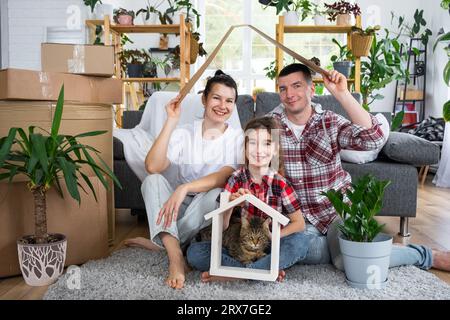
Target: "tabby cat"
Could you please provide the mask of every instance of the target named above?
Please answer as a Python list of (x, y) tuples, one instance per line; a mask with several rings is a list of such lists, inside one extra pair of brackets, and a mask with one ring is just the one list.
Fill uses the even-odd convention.
[(270, 218), (264, 220), (262, 217), (254, 216), (248, 219), (246, 215), (242, 215), (240, 221), (236, 222), (231, 221), (229, 227), (223, 232), (223, 246), (228, 249), (229, 255), (244, 264), (248, 264), (257, 260), (266, 255), (265, 250), (271, 242), (271, 236), (269, 228)]

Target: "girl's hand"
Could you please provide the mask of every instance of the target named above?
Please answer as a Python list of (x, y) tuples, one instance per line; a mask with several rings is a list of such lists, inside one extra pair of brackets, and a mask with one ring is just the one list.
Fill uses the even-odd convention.
[[(246, 194), (251, 194), (251, 192), (247, 189), (240, 188), (237, 192), (231, 194), (229, 200), (230, 202)], [(245, 202), (244, 202), (239, 205), (242, 207), (245, 205)]]
[(180, 185), (171, 196), (165, 203), (162, 208), (160, 212), (156, 223), (159, 225), (162, 221), (164, 217), (164, 228), (170, 227), (172, 222), (176, 222), (178, 214), (179, 209), (187, 194), (188, 190), (185, 185)]
[(169, 118), (178, 120), (180, 116), (181, 110), (180, 104), (180, 100), (181, 96), (179, 95), (178, 95), (173, 99), (169, 101), (169, 102), (166, 106), (166, 110), (168, 117)]
[(330, 77), (324, 76), (323, 75), (324, 84), (328, 91), (334, 95), (348, 91), (347, 80), (345, 76), (335, 70), (333, 70), (328, 73), (330, 73)]

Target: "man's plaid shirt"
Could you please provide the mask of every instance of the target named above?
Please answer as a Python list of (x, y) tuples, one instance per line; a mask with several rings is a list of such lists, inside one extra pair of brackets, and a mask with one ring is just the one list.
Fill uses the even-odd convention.
[(284, 156), (285, 176), (296, 191), (304, 217), (325, 235), (329, 226), (336, 216), (334, 208), (328, 199), (319, 193), (333, 189), (349, 188), (351, 181), (350, 175), (341, 167), (340, 149), (371, 150), (381, 147), (385, 141), (378, 122), (375, 117), (371, 115), (372, 123), (372, 128), (366, 129), (349, 121), (342, 116), (328, 110), (324, 111), (319, 104), (313, 104), (313, 113), (306, 125), (299, 140), (289, 126), (284, 107), (281, 103), (269, 115), (276, 119), (281, 129), (280, 138)]
[[(228, 192), (233, 193), (237, 192), (240, 188), (244, 189), (248, 189), (251, 193), (262, 201), (266, 203), (271, 207), (284, 215), (291, 214), (300, 209), (300, 205), (295, 191), (286, 180), (284, 177), (270, 169), (268, 174), (263, 176), (261, 184), (253, 183), (249, 170), (243, 166), (231, 175), (224, 189)], [(249, 202), (244, 209), (248, 214), (250, 216), (256, 215), (265, 218), (266, 214), (254, 206)]]

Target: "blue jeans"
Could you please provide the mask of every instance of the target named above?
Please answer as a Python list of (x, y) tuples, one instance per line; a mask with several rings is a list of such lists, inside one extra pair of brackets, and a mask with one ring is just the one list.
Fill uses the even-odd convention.
[[(344, 270), (344, 266), (340, 249), (338, 236), (340, 232), (337, 226), (342, 223), (340, 219), (336, 218), (329, 228), (326, 235), (321, 234), (313, 225), (307, 223), (305, 233), (310, 235), (312, 238), (310, 242), (309, 250), (307, 256), (299, 263), (304, 264), (317, 264), (332, 263), (338, 269), (342, 271)], [(406, 246), (401, 246), (393, 244), (392, 248), (389, 267), (395, 267), (405, 265), (413, 265), (425, 270), (432, 268), (432, 250), (428, 247), (422, 245), (410, 244)]]
[[(309, 244), (311, 238), (312, 237), (303, 232), (300, 233), (294, 233), (280, 239), (279, 269), (285, 269), (304, 259), (307, 255)], [(206, 271), (210, 269), (211, 243), (209, 240), (204, 242), (194, 242), (188, 247), (187, 254), (187, 262), (194, 268), (201, 271)], [(240, 262), (229, 255), (227, 250), (222, 247), (222, 266), (226, 266), (270, 270), (271, 255), (269, 254), (250, 264), (245, 265)]]

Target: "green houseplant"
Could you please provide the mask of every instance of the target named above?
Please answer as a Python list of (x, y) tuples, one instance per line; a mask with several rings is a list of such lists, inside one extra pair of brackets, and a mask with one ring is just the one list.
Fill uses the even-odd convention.
[(313, 4), (308, 0), (273, 0), (271, 1), (265, 1), (259, 2), (265, 5), (264, 10), (269, 6), (274, 6), (276, 9), (276, 14), (278, 15), (283, 12), (284, 12), (285, 21), (285, 25), (297, 25), (299, 21), (301, 12), (301, 21), (304, 21), (308, 16), (312, 15), (313, 9)]
[[(82, 133), (74, 136), (59, 134), (64, 102), (64, 86), (62, 86), (57, 102), (50, 133), (33, 126), (29, 127), (27, 132), (21, 128), (11, 128), (7, 136), (0, 138), (0, 180), (8, 179), (10, 183), (18, 175), (27, 177), (27, 185), (34, 198), (35, 234), (31, 236), (25, 236), (18, 240), (19, 259), (21, 270), (27, 284), (32, 285), (47, 285), (55, 281), (62, 273), (64, 266), (67, 240), (63, 234), (49, 234), (47, 230), (46, 192), (54, 186), (63, 198), (60, 180), (62, 176), (68, 191), (71, 197), (79, 202), (81, 201), (79, 188), (86, 192), (80, 182), (81, 178), (90, 189), (97, 200), (94, 188), (88, 176), (84, 172), (82, 166), (92, 169), (105, 188), (109, 189), (107, 181), (104, 176), (111, 178), (120, 187), (120, 183), (107, 165), (101, 158), (98, 151), (92, 147), (81, 143), (79, 138), (101, 135), (107, 131), (97, 131)], [(98, 157), (100, 164), (96, 163), (92, 154)]]
[(154, 5), (151, 5), (148, 0), (147, 2), (147, 6), (144, 8), (139, 9), (136, 13), (136, 17), (142, 14), (142, 20), (144, 25), (147, 24), (156, 24), (156, 19), (158, 19), (161, 13), (158, 9), (160, 5), (165, 1), (163, 0), (158, 3)]
[(375, 26), (364, 29), (354, 26), (351, 27), (352, 33), (351, 40), (353, 56), (358, 57), (367, 56), (369, 53), (373, 39), (375, 36), (377, 31), (380, 30), (380, 25)]
[(362, 177), (347, 190), (331, 190), (320, 193), (327, 197), (335, 209), (342, 222), (338, 227), (340, 232), (339, 240), (341, 251), (343, 255), (344, 265), (347, 281), (351, 286), (365, 288), (379, 288), (386, 283), (389, 265), (392, 242), (392, 237), (381, 233), (383, 226), (378, 223), (374, 218), (377, 213), (382, 209), (382, 203), (385, 190), (391, 181), (381, 181), (370, 175), (367, 175)]
[(119, 8), (114, 10), (114, 14), (113, 19), (116, 24), (127, 25), (133, 25), (134, 21), (135, 14), (133, 10), (128, 10), (123, 8)]
[(327, 19), (330, 21), (336, 21), (336, 25), (350, 25), (351, 21), (351, 17), (352, 13), (355, 17), (362, 14), (360, 8), (357, 3), (353, 4), (343, 0), (338, 1), (332, 4), (325, 4), (329, 18)]
[(347, 45), (342, 45), (334, 38), (333, 37), (332, 42), (338, 46), (339, 50), (339, 55), (332, 55), (330, 59), (333, 64), (333, 68), (337, 71), (343, 74), (346, 78), (350, 78), (354, 58), (351, 50), (349, 50)]

